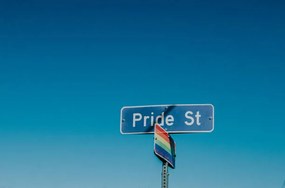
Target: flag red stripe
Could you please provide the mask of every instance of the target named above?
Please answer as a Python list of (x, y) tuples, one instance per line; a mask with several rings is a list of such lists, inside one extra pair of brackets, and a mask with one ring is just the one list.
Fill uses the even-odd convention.
[(161, 127), (156, 125), (156, 134), (159, 134), (165, 141), (170, 142), (168, 136), (168, 135), (165, 130), (161, 128)]

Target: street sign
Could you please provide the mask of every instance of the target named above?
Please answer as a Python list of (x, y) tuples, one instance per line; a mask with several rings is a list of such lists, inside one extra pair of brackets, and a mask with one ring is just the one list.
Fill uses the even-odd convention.
[(210, 104), (181, 104), (177, 105), (160, 105), (138, 106), (129, 106), (121, 108), (120, 130), (122, 134), (146, 134), (154, 132), (154, 126), (156, 122), (164, 129), (169, 133), (183, 133), (206, 132), (212, 132), (214, 128), (214, 106)]
[(167, 162), (174, 170), (175, 167), (175, 159), (176, 155), (175, 148), (175, 143), (171, 136), (158, 124), (155, 124), (154, 141), (154, 152), (163, 162)]

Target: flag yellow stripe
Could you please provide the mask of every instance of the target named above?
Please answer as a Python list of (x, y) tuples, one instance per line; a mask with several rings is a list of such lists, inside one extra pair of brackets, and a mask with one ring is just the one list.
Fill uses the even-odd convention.
[(166, 150), (171, 151), (170, 143), (166, 141), (164, 140), (166, 139), (164, 139), (159, 135), (156, 134), (155, 137), (156, 135), (156, 141), (159, 141), (162, 145), (163, 143), (164, 148), (166, 148)]
[(171, 151), (169, 150), (167, 146), (166, 146), (162, 143), (159, 141), (157, 141), (156, 144), (162, 148), (164, 149), (162, 150), (164, 150), (171, 155)]

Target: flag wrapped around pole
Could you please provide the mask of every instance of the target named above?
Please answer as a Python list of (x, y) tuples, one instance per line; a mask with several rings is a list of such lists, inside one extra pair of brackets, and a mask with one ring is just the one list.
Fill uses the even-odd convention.
[(154, 139), (154, 151), (157, 156), (163, 161), (166, 162), (168, 162), (171, 167), (174, 168), (175, 168), (175, 143), (171, 136), (158, 124), (155, 124)]

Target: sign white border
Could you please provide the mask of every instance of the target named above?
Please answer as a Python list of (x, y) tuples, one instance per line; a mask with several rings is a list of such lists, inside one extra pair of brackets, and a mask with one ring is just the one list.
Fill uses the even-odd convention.
[(122, 126), (123, 121), (122, 114), (123, 109), (128, 108), (136, 108), (153, 107), (162, 107), (179, 106), (211, 106), (213, 110), (213, 115), (212, 119), (213, 123), (213, 126), (211, 130), (201, 131), (166, 131), (169, 133), (177, 133), (175, 134), (184, 133), (208, 133), (213, 132), (214, 128), (214, 105), (210, 104), (171, 104), (167, 105), (152, 105), (134, 106), (125, 106), (121, 108), (120, 115), (120, 133), (123, 134), (152, 134), (155, 132), (140, 132), (124, 133), (122, 130)]

